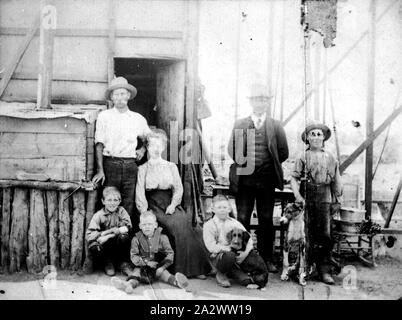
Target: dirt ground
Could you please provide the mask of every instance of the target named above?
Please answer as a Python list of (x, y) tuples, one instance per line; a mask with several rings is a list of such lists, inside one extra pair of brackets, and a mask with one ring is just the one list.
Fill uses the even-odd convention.
[(402, 262), (391, 257), (383, 257), (377, 260), (378, 266), (374, 268), (368, 268), (355, 261), (349, 262), (343, 268), (341, 273), (335, 277), (336, 283), (333, 287), (314, 280), (309, 281), (306, 287), (302, 287), (294, 282), (284, 282), (280, 280), (280, 274), (270, 274), (269, 282), (265, 290), (249, 290), (234, 283), (231, 288), (222, 288), (217, 286), (214, 278), (209, 276), (207, 280), (192, 279), (191, 282), (196, 291), (195, 293), (189, 293), (162, 283), (156, 283), (152, 285), (142, 285), (135, 289), (134, 293), (129, 295), (113, 287), (109, 278), (100, 271), (90, 275), (83, 276), (65, 271), (57, 271), (57, 279), (55, 283), (50, 282), (46, 285), (42, 275), (32, 275), (25, 272), (11, 274), (5, 273), (0, 275), (0, 300), (13, 300), (17, 299), (26, 300), (37, 299), (41, 300), (70, 299), (89, 299), (170, 300), (180, 299), (185, 300), (246, 300), (250, 299), (257, 300), (359, 300), (388, 299), (393, 300), (402, 298)]

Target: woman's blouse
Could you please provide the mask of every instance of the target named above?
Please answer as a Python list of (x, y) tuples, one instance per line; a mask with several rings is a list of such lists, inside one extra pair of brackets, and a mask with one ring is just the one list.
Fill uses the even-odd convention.
[(139, 167), (138, 172), (136, 188), (136, 206), (140, 213), (147, 211), (148, 207), (148, 203), (146, 197), (146, 191), (158, 189), (159, 190), (172, 190), (172, 197), (171, 204), (177, 206), (181, 203), (183, 192), (183, 188), (180, 175), (177, 167), (174, 163), (161, 159), (155, 160), (151, 159)]

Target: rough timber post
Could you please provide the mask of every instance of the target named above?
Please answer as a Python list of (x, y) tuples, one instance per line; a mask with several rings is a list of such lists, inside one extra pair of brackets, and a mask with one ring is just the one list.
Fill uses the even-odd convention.
[(29, 254), (26, 260), (28, 272), (33, 273), (41, 272), (43, 268), (47, 265), (47, 246), (48, 248), (47, 232), (43, 192), (32, 188), (30, 195), (30, 215), (28, 237), (28, 246)]
[[(366, 123), (366, 135), (367, 139), (374, 131), (374, 115), (375, 93), (375, 57), (376, 35), (376, 0), (372, 0), (370, 5), (371, 17), (371, 22), (369, 34), (369, 44), (368, 75), (367, 98)], [(366, 218), (371, 218), (372, 200), (372, 182), (373, 160), (373, 142), (366, 148), (365, 167), (365, 202)]]
[(27, 189), (16, 188), (14, 191), (14, 197), (12, 206), (11, 223), (10, 235), (9, 242), (10, 262), (9, 271), (12, 273), (16, 271), (21, 271), (21, 267), (25, 265), (25, 259), (27, 252), (28, 225), (29, 207), (29, 190)]
[[(185, 82), (186, 86), (185, 95), (185, 111), (184, 128), (193, 129), (192, 140), (194, 146), (196, 146), (197, 136), (195, 129), (196, 117), (195, 107), (196, 103), (195, 86), (195, 82), (197, 78), (198, 35), (199, 21), (199, 0), (194, 1), (186, 1), (186, 23), (185, 42), (184, 42), (187, 60), (186, 71), (186, 77)], [(183, 179), (184, 191), (183, 199), (184, 205), (189, 212), (192, 212), (192, 182), (192, 170), (191, 165), (184, 165)], [(191, 162), (196, 158), (193, 155)]]
[(2, 271), (8, 270), (9, 260), (9, 253), (8, 246), (10, 230), (9, 228), (11, 216), (11, 206), (12, 188), (7, 188), (3, 189), (2, 206), (2, 219), (1, 226), (2, 224), (1, 233), (1, 262), (0, 266)]
[(39, 68), (40, 72), (38, 76), (37, 108), (42, 109), (51, 109), (51, 93), (53, 65), (53, 49), (57, 20), (57, 14), (55, 6), (53, 6), (53, 0), (41, 0), (41, 20), (40, 27), (39, 50)]

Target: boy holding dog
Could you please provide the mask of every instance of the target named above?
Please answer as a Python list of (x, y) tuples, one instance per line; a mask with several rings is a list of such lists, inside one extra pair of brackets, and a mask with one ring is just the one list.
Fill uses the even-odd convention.
[[(324, 142), (330, 138), (332, 132), (326, 125), (315, 122), (307, 125), (302, 135), (303, 142), (308, 146), (304, 153), (296, 159), (294, 170), (291, 175), (291, 186), (297, 202), (302, 203), (305, 207), (306, 234), (307, 240), (306, 245), (307, 265), (315, 264), (323, 282), (327, 284), (334, 284), (334, 280), (330, 274), (331, 266), (331, 252), (333, 244), (331, 236), (331, 217), (340, 207), (342, 192), (342, 187), (338, 162), (332, 154), (324, 149)], [(299, 181), (302, 181), (299, 187)]]
[(140, 282), (147, 284), (151, 284), (158, 279), (164, 282), (183, 289), (187, 291), (193, 291), (186, 276), (178, 272), (174, 276), (166, 269), (173, 264), (174, 258), (174, 252), (167, 236), (161, 233), (163, 228), (158, 227), (156, 216), (152, 211), (147, 211), (140, 215), (140, 221), (139, 225), (140, 231), (136, 233), (131, 243), (131, 260), (135, 267), (133, 272), (128, 276), (127, 281), (122, 280), (115, 277), (111, 279), (115, 287), (128, 293), (132, 293), (134, 288), (138, 286)]
[(241, 284), (247, 286), (253, 282), (250, 277), (238, 267), (247, 257), (250, 252), (253, 248), (253, 242), (250, 237), (245, 250), (238, 253), (233, 252), (226, 235), (232, 230), (236, 228), (246, 231), (243, 225), (235, 219), (230, 217), (229, 214), (232, 211), (231, 206), (227, 198), (222, 195), (218, 195), (213, 198), (212, 210), (214, 214), (214, 217), (206, 222), (203, 227), (203, 237), (205, 245), (210, 254), (211, 261), (217, 271), (216, 276), (217, 284), (223, 287), (230, 287), (231, 285), (228, 276), (237, 279)]

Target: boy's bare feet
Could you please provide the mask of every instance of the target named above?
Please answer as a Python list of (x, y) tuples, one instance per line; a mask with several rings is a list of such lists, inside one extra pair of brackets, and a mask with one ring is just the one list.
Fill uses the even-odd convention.
[(219, 285), (223, 287), (230, 287), (231, 285), (229, 280), (226, 275), (218, 271), (217, 270), (216, 276), (216, 280), (218, 284)]
[(129, 282), (133, 280), (127, 281), (125, 281), (115, 276), (111, 278), (111, 281), (114, 286), (115, 287), (120, 290), (124, 291), (128, 294), (134, 293), (133, 292), (133, 287), (131, 283)]
[(182, 288), (183, 289), (187, 292), (192, 292), (193, 290), (193, 289), (190, 284), (190, 283), (187, 278), (184, 274), (178, 272), (178, 273), (175, 274), (175, 279), (178, 287)]

